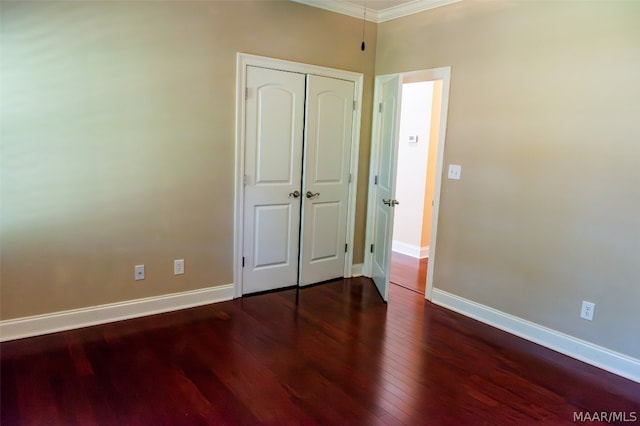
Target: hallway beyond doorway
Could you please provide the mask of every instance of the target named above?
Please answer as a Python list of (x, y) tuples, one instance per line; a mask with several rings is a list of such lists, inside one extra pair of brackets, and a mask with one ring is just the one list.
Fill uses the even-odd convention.
[(390, 283), (396, 284), (403, 287), (421, 294), (425, 293), (428, 258), (416, 258), (392, 250), (391, 259)]

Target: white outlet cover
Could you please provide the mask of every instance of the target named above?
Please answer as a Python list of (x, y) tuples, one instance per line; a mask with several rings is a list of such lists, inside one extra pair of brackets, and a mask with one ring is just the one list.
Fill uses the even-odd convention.
[(582, 304), (581, 313), (580, 317), (587, 320), (592, 321), (593, 319), (594, 312), (595, 308), (595, 304), (591, 302), (585, 301), (583, 301)]
[(451, 164), (449, 164), (448, 173), (448, 179), (460, 180), (461, 176), (461, 165)]

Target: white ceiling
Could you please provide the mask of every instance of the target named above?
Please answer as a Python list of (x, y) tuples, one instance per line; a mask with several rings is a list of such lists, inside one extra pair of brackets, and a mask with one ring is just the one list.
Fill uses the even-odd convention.
[[(457, 2), (463, 0), (366, 0), (366, 19), (369, 21), (379, 23), (438, 7)], [(365, 0), (292, 0), (292, 1), (359, 18), (363, 18), (364, 12)]]

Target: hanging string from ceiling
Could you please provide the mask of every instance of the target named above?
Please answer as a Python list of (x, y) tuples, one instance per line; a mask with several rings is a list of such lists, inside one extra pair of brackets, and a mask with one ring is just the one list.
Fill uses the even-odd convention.
[(362, 35), (361, 51), (365, 51), (366, 46), (365, 43), (365, 33), (366, 13), (367, 9), (366, 4), (366, 0), (364, 2), (363, 18)]

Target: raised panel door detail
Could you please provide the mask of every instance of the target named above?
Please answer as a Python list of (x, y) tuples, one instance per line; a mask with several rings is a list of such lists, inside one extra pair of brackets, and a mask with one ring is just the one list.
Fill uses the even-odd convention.
[(350, 100), (333, 92), (324, 92), (317, 95), (317, 113), (316, 142), (313, 147), (314, 155), (315, 183), (339, 183), (343, 180), (344, 165), (346, 160), (344, 146), (349, 145), (349, 141), (344, 140), (352, 135), (345, 135), (344, 130), (346, 125), (345, 121), (350, 114), (346, 114), (347, 104)]
[(257, 88), (257, 148), (255, 177), (257, 185), (279, 183), (288, 184), (292, 182), (292, 176), (294, 167), (292, 154), (295, 152), (294, 145), (300, 142), (296, 140), (296, 109), (298, 105), (295, 92), (289, 88), (270, 84)]
[(382, 162), (379, 171), (379, 178), (378, 185), (380, 189), (391, 192), (393, 188), (394, 183), (393, 167), (388, 167), (386, 161), (394, 161), (397, 142), (397, 137), (395, 133), (398, 131), (395, 114), (391, 113), (396, 110), (396, 99), (392, 97), (387, 97), (384, 101), (384, 112), (381, 118), (381, 132), (380, 151)]
[(379, 248), (374, 251), (373, 257), (375, 266), (381, 270), (385, 269), (385, 265), (387, 260), (386, 256), (387, 252), (383, 248), (388, 244), (387, 238), (389, 231), (388, 227), (391, 222), (389, 215), (388, 207), (383, 207), (377, 206), (376, 212), (375, 235), (380, 236), (375, 245)]
[(256, 206), (254, 216), (255, 220), (254, 229), (254, 262), (253, 266), (255, 269), (285, 265), (290, 262), (291, 256), (290, 235), (292, 228), (291, 206), (287, 204), (275, 205)]
[(340, 233), (340, 219), (342, 211), (340, 202), (331, 202), (327, 203), (317, 203), (312, 205), (312, 221), (314, 222), (313, 231), (310, 244), (311, 248), (311, 262), (325, 261), (329, 259), (334, 259), (339, 256), (341, 247), (338, 246), (338, 240)]

